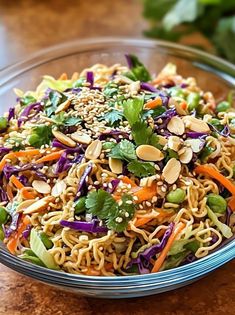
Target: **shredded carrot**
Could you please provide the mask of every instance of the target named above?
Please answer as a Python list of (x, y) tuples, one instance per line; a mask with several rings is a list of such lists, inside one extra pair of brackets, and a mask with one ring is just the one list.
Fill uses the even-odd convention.
[(0, 172), (2, 171), (6, 163), (7, 158), (8, 159), (11, 159), (21, 157), (30, 156), (34, 156), (40, 154), (40, 151), (37, 149), (33, 149), (31, 150), (24, 150), (16, 152), (11, 152), (5, 155), (1, 161), (0, 164)]
[(134, 225), (137, 227), (142, 226), (146, 224), (152, 220), (153, 219), (163, 219), (168, 217), (172, 215), (172, 213), (171, 212), (167, 212), (162, 209), (157, 209), (155, 210), (159, 213), (156, 217), (156, 214), (151, 215), (147, 216), (147, 215), (137, 218), (137, 219)]
[(137, 184), (129, 178), (127, 176), (123, 176), (121, 179), (121, 180), (123, 183), (131, 185), (131, 187), (137, 187)]
[(183, 110), (186, 110), (187, 108), (187, 104), (184, 100), (183, 103), (182, 101), (180, 105)]
[(6, 188), (7, 195), (10, 201), (12, 201), (14, 197), (13, 195), (12, 188), (10, 184), (8, 184), (7, 183)]
[(24, 186), (15, 175), (12, 175), (10, 178), (10, 182), (12, 182), (16, 188), (20, 189), (24, 188)]
[(59, 80), (67, 80), (68, 78), (67, 74), (66, 73), (62, 73), (58, 79)]
[(155, 263), (151, 272), (154, 273), (154, 272), (158, 272), (163, 264), (166, 257), (175, 239), (179, 234), (185, 227), (186, 226), (184, 223), (180, 222), (174, 229), (168, 240), (166, 245), (159, 256), (155, 262)]
[(232, 195), (235, 195), (235, 185), (228, 179), (218, 172), (218, 171), (211, 167), (207, 165), (199, 165), (193, 170), (197, 173), (195, 174), (204, 174), (209, 176), (215, 179), (221, 183), (226, 189), (230, 191)]
[(64, 151), (65, 150), (59, 150), (61, 151), (54, 152), (42, 157), (43, 158), (39, 158), (35, 163), (37, 163), (37, 164), (51, 161), (59, 159), (61, 155)]
[(11, 236), (7, 244), (7, 247), (9, 251), (14, 255), (17, 247), (18, 241), (19, 240), (21, 236), (23, 231), (25, 230), (27, 226), (30, 222), (30, 219), (26, 216), (27, 217), (22, 217), (22, 220), (18, 227), (17, 231)]
[(156, 197), (157, 191), (157, 187), (155, 183), (154, 183), (149, 187), (134, 187), (132, 188), (133, 196), (138, 198), (139, 199), (134, 202), (139, 203), (140, 203), (147, 200), (151, 200), (155, 195)]
[(2, 171), (6, 163), (7, 158), (8, 159), (11, 159), (15, 157), (14, 153), (11, 152), (11, 153), (6, 154), (2, 159), (0, 162), (0, 173)]
[(25, 187), (21, 189), (21, 194), (24, 199), (35, 199), (36, 197), (36, 196), (35, 192), (29, 190), (34, 190), (30, 187)]
[(72, 75), (71, 80), (75, 81), (76, 80), (77, 80), (79, 76), (78, 72), (74, 72)]
[(231, 198), (228, 203), (228, 205), (233, 212), (235, 212), (235, 196), (231, 197)]
[(10, 182), (14, 184), (14, 185), (17, 189), (21, 190), (22, 196), (26, 199), (34, 199), (35, 197), (35, 195), (27, 190), (28, 189), (24, 189), (26, 188), (19, 180), (15, 175), (12, 175), (10, 178)]
[(34, 156), (40, 154), (41, 154), (39, 149), (31, 149), (29, 150), (23, 150), (16, 152), (13, 153), (15, 157), (21, 157), (30, 156)]
[(161, 97), (157, 96), (159, 97), (157, 97), (153, 100), (147, 102), (144, 107), (149, 109), (153, 109), (157, 107), (162, 105), (162, 101)]

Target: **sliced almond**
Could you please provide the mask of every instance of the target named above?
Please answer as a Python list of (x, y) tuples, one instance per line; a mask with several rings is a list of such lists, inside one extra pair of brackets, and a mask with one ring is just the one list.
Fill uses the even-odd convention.
[(51, 192), (51, 188), (50, 186), (47, 182), (39, 180), (34, 180), (32, 183), (32, 187), (38, 192), (44, 194), (49, 194)]
[(167, 163), (163, 169), (163, 171), (162, 175), (165, 180), (168, 184), (173, 184), (178, 178), (180, 174), (181, 170), (181, 164), (177, 159), (173, 158), (171, 158)]
[(112, 172), (116, 174), (121, 174), (123, 169), (123, 165), (122, 161), (118, 159), (114, 159), (110, 157), (109, 158), (109, 166)]
[(96, 159), (100, 156), (102, 148), (102, 142), (98, 139), (90, 143), (85, 152), (85, 157), (88, 159), (92, 160)]
[(54, 185), (52, 189), (51, 194), (54, 197), (58, 197), (65, 191), (66, 187), (67, 187), (65, 182), (62, 180), (58, 180), (55, 185)]
[(202, 149), (205, 142), (204, 140), (198, 139), (188, 139), (187, 141), (186, 139), (184, 143), (192, 148), (193, 152), (195, 153), (199, 153)]
[(50, 196), (47, 196), (33, 203), (24, 210), (24, 214), (29, 214), (37, 212), (39, 212), (46, 209), (47, 208), (49, 203), (54, 200), (54, 197)]
[(141, 145), (137, 147), (136, 152), (137, 157), (145, 161), (159, 161), (163, 159), (164, 157), (163, 153), (160, 150), (153, 146), (149, 145)]
[(71, 102), (68, 98), (67, 100), (60, 104), (55, 111), (55, 114), (59, 113), (59, 112), (67, 110), (71, 103)]
[(175, 134), (178, 135), (183, 135), (185, 131), (185, 127), (183, 122), (181, 118), (176, 116), (174, 116), (174, 118), (173, 116), (167, 125), (167, 128), (170, 132)]
[(167, 138), (163, 137), (165, 136), (158, 135), (159, 140), (158, 143), (163, 146), (165, 146), (166, 145), (168, 141), (167, 142)]
[(74, 147), (76, 146), (76, 142), (72, 140), (72, 139), (65, 135), (61, 132), (56, 130), (52, 130), (52, 132), (56, 139), (60, 141), (62, 143), (70, 147)]
[(181, 145), (181, 139), (179, 137), (175, 136), (170, 136), (168, 139), (168, 147), (176, 152), (178, 151)]
[(17, 205), (16, 212), (23, 212), (23, 211), (34, 203), (35, 203), (35, 200), (33, 199), (29, 199), (27, 200), (26, 200), (20, 203), (18, 207)]
[(82, 144), (90, 144), (92, 140), (90, 136), (81, 132), (77, 131), (77, 132), (71, 134), (71, 138), (75, 141)]
[(185, 127), (193, 131), (198, 132), (202, 132), (209, 133), (210, 131), (210, 129), (207, 123), (203, 121), (192, 116), (184, 116), (182, 119), (185, 125)]
[(191, 161), (193, 156), (193, 152), (191, 148), (190, 147), (186, 147), (184, 151), (180, 156), (179, 154), (179, 159), (181, 163), (186, 164), (187, 164)]

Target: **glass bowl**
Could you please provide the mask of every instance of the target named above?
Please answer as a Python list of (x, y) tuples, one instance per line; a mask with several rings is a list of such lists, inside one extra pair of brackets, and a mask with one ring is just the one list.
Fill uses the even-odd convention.
[[(15, 96), (12, 90), (15, 87), (25, 90), (34, 89), (41, 80), (42, 75), (46, 74), (58, 77), (61, 73), (66, 72), (70, 75), (74, 72), (97, 63), (111, 64), (120, 62), (125, 63), (124, 53), (135, 53), (144, 63), (152, 73), (158, 73), (166, 63), (171, 62), (177, 65), (179, 73), (187, 77), (195, 77), (202, 89), (211, 91), (215, 96), (217, 100), (226, 97), (228, 91), (235, 86), (235, 66), (219, 58), (197, 50), (174, 44), (161, 41), (157, 41), (122, 38), (104, 38), (98, 39), (80, 40), (53, 47), (34, 54), (31, 58), (7, 68), (0, 72), (0, 91), (1, 113), (6, 110), (15, 103)], [(184, 286), (200, 278), (229, 261), (235, 258), (235, 240), (233, 239), (220, 249), (201, 259), (190, 264), (173, 269), (152, 274), (120, 277), (97, 277), (68, 274), (43, 268), (26, 262), (10, 254), (1, 242), (0, 247), (0, 262), (18, 272), (36, 279), (63, 289), (76, 292), (83, 295), (104, 298), (124, 298), (144, 296), (164, 292)]]

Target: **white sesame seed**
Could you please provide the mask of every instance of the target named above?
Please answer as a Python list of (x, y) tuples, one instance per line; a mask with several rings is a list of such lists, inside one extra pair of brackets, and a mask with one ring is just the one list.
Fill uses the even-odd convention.
[(146, 201), (146, 206), (151, 207), (153, 205), (148, 201)]

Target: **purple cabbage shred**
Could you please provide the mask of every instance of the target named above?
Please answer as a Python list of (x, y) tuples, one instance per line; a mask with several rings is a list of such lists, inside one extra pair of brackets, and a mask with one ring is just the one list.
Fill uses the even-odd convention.
[(83, 175), (81, 176), (80, 181), (78, 185), (78, 188), (77, 193), (81, 193), (80, 194), (79, 196), (76, 196), (75, 201), (81, 196), (83, 196), (87, 194), (88, 190), (86, 181), (87, 175), (88, 177), (92, 170), (92, 164), (89, 164), (84, 171)]
[[(101, 134), (100, 135), (98, 139), (102, 141), (103, 140), (104, 140), (109, 137), (111, 137), (117, 140), (117, 142), (119, 142), (123, 139), (129, 139), (129, 137), (128, 133), (122, 131), (116, 130), (112, 130), (108, 132), (105, 132)], [(122, 138), (118, 137), (121, 136), (122, 136)]]
[(88, 71), (86, 74), (86, 77), (87, 83), (88, 81), (93, 88), (94, 82), (94, 73), (92, 71)]
[(10, 109), (9, 107), (8, 118), (8, 123), (13, 117), (14, 119), (15, 113), (15, 109), (16, 108), (12, 107)]
[[(43, 105), (42, 107), (41, 103), (33, 103), (35, 104), (31, 104), (26, 107), (25, 107), (20, 116), (18, 120), (18, 127), (20, 127), (22, 123), (32, 118), (39, 112), (43, 109)], [(33, 110), (35, 110), (35, 113), (30, 118), (28, 117), (30, 113)]]
[(21, 215), (20, 213), (14, 212), (11, 215), (11, 222), (9, 227), (7, 228), (5, 228), (5, 237), (8, 238), (12, 235), (11, 234), (17, 230), (19, 222)]
[(173, 231), (174, 225), (173, 221), (169, 226), (162, 238), (162, 239), (160, 243), (152, 246), (152, 247), (145, 249), (143, 252), (139, 253), (137, 258), (130, 260), (132, 261), (128, 264), (128, 268), (132, 267), (135, 264), (137, 264), (139, 271), (140, 274), (149, 273), (150, 271), (151, 265), (150, 261), (152, 257), (161, 252), (164, 248), (165, 247), (168, 240)]
[(108, 193), (112, 194), (115, 190), (119, 184), (120, 183), (120, 179), (113, 179), (110, 183), (112, 187), (113, 188), (108, 187), (107, 190)]
[(91, 222), (81, 221), (74, 221), (72, 222), (64, 220), (60, 221), (60, 225), (64, 227), (66, 227), (79, 231), (81, 231), (93, 233), (105, 233), (108, 231), (107, 227), (101, 226), (99, 224), (99, 220), (95, 219), (94, 218)]

